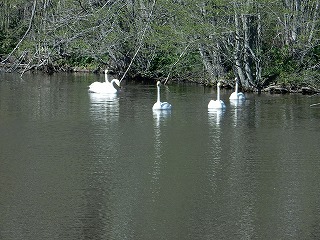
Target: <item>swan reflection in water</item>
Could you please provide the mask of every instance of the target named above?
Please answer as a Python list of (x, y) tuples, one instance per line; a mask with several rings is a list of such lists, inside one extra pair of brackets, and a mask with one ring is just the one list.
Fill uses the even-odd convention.
[(93, 118), (98, 119), (102, 119), (102, 118), (108, 121), (109, 120), (114, 120), (118, 117), (119, 107), (119, 98), (117, 94), (106, 94), (90, 93), (89, 92), (91, 105), (90, 106), (90, 111), (93, 117)]
[(220, 125), (221, 122), (224, 114), (225, 113), (225, 109), (208, 109), (208, 114), (209, 124), (211, 125), (213, 124)]
[(208, 133), (209, 131), (208, 152), (209, 158), (206, 169), (206, 173), (208, 178), (209, 184), (211, 186), (212, 192), (209, 197), (214, 199), (215, 192), (217, 187), (218, 176), (221, 170), (221, 161), (222, 151), (221, 140), (222, 134), (221, 123), (226, 109), (209, 109), (208, 114), (208, 122), (209, 126)]
[[(171, 110), (162, 111), (160, 110), (153, 110), (153, 117), (156, 127), (158, 128), (160, 127), (160, 123), (162, 122), (164, 123), (167, 119), (167, 118), (171, 116)], [(159, 131), (161, 130), (159, 129), (158, 129)]]
[(239, 113), (244, 109), (242, 109), (246, 102), (245, 99), (230, 99), (230, 104), (233, 108), (234, 115), (233, 116), (234, 124), (232, 125), (237, 126), (238, 124), (238, 113)]
[(152, 169), (151, 176), (152, 176), (151, 183), (152, 201), (155, 202), (158, 196), (160, 189), (160, 183), (159, 183), (161, 172), (162, 161), (162, 157), (164, 149), (163, 144), (161, 138), (161, 128), (165, 127), (167, 119), (171, 116), (171, 111), (169, 110), (165, 111), (157, 110), (153, 110), (154, 128), (154, 150), (155, 156), (154, 161), (152, 165)]
[[(115, 175), (117, 164), (116, 164), (119, 153), (119, 144), (121, 139), (119, 133), (119, 125), (117, 124), (119, 119), (119, 97), (115, 94), (106, 94), (94, 93), (88, 92), (89, 96), (90, 131), (88, 131), (88, 144), (87, 149), (89, 153), (84, 168), (86, 172), (85, 181), (85, 200), (89, 203), (85, 206), (83, 221), (84, 226), (93, 226), (95, 223), (95, 231), (103, 232), (102, 230), (108, 225), (104, 223), (105, 219), (110, 220), (109, 224), (115, 225), (115, 230), (109, 232), (109, 238), (115, 239), (114, 235), (125, 234), (126, 228), (119, 228), (116, 226), (123, 226), (123, 223), (128, 221), (132, 218), (128, 213), (128, 209), (127, 198), (123, 198), (122, 192), (113, 190), (113, 180), (111, 176)], [(96, 217), (96, 211), (104, 217), (97, 219)], [(107, 201), (111, 204), (101, 204)]]

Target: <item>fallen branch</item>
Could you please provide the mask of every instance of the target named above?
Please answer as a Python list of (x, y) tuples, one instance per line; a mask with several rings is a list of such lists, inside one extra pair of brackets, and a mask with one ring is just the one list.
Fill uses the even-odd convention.
[(315, 106), (320, 105), (320, 103), (314, 103), (316, 104), (311, 104), (310, 107), (311, 107)]

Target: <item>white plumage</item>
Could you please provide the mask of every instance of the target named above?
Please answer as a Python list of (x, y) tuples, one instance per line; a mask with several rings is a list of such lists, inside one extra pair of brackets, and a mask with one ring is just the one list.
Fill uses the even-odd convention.
[(155, 102), (152, 109), (155, 110), (170, 110), (172, 108), (171, 104), (170, 104), (167, 102), (161, 102), (160, 99), (160, 81), (158, 81), (157, 84), (157, 99), (156, 104)]
[(111, 83), (108, 79), (108, 74), (107, 76), (108, 70), (105, 70), (105, 82), (96, 82), (92, 83), (89, 87), (89, 92), (99, 93), (104, 94), (112, 94), (117, 93), (119, 88), (120, 88), (120, 81), (117, 79), (112, 79)]
[(217, 87), (217, 100), (210, 100), (210, 102), (208, 104), (208, 109), (224, 109), (226, 107), (223, 101), (221, 100), (220, 99), (220, 88), (221, 84), (222, 83), (218, 82)]
[(245, 100), (245, 96), (242, 92), (238, 92), (238, 82), (236, 78), (235, 81), (236, 81), (235, 85), (236, 83), (235, 88), (235, 92), (232, 93), (229, 98), (231, 100)]

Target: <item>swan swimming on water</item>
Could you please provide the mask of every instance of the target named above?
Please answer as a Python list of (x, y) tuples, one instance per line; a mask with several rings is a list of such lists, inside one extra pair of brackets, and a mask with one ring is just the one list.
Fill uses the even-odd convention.
[(152, 109), (155, 110), (170, 110), (172, 108), (171, 104), (170, 104), (167, 102), (161, 102), (160, 99), (160, 84), (161, 84), (159, 80), (157, 83), (157, 102), (154, 104)]
[(235, 88), (235, 92), (232, 93), (229, 98), (231, 100), (245, 100), (245, 96), (242, 92), (238, 92), (238, 82), (236, 77), (235, 80), (236, 83)]
[(92, 83), (89, 87), (89, 92), (97, 93), (108, 94), (117, 93), (119, 88), (120, 88), (120, 81), (117, 79), (112, 79), (111, 83), (110, 81), (109, 81), (107, 73), (108, 73), (108, 70), (105, 70), (105, 82), (96, 82)]
[(221, 100), (220, 99), (220, 87), (221, 85), (220, 80), (217, 84), (217, 100), (210, 100), (210, 102), (208, 104), (208, 109), (224, 109), (226, 107), (223, 101)]

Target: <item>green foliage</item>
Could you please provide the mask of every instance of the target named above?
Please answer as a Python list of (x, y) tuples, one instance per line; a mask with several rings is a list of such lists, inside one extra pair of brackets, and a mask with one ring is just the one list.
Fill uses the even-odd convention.
[(309, 70), (305, 70), (301, 72), (282, 72), (279, 77), (277, 83), (282, 85), (291, 87), (293, 89), (298, 89), (302, 87), (309, 86), (317, 89), (320, 85), (320, 73), (319, 71)]
[(93, 63), (94, 63), (94, 59), (92, 57), (78, 56), (73, 56), (75, 57), (70, 57), (68, 61), (69, 64), (77, 66), (81, 66), (84, 67), (89, 65)]
[(315, 66), (319, 64), (320, 60), (320, 45), (313, 47), (309, 49), (307, 49), (306, 53), (303, 57), (303, 60), (301, 62), (304, 68), (310, 69), (311, 68), (315, 68)]
[[(256, 64), (255, 60), (259, 59), (262, 69), (262, 75), (279, 75), (283, 83), (291, 84), (292, 81), (301, 83), (319, 84), (301, 73), (316, 77), (320, 56), (318, 21), (315, 17), (319, 13), (314, 12), (316, 1), (301, 2), (306, 12), (299, 11), (291, 6), (286, 6), (284, 2), (275, 2), (271, 0), (244, 1), (202, 0), (167, 1), (163, 0), (151, 1), (147, 0), (133, 1), (84, 1), (63, 0), (59, 1), (37, 1), (35, 16), (32, 20), (32, 28), (14, 55), (18, 59), (23, 52), (28, 52), (25, 59), (35, 65), (45, 62), (58, 65), (77, 66), (87, 68), (105, 67), (107, 65), (123, 74), (130, 67), (127, 77), (144, 76), (151, 78), (166, 78), (169, 74), (172, 79), (203, 79), (205, 69), (208, 75), (212, 74), (212, 68), (224, 73), (219, 76), (232, 77), (236, 68), (235, 55), (243, 66), (246, 53), (254, 73)], [(30, 23), (33, 1), (13, 0), (4, 0), (0, 5), (0, 54), (4, 55), (9, 53), (23, 37)], [(244, 41), (246, 30), (250, 39), (251, 53), (245, 46)], [(292, 29), (299, 27), (296, 40), (292, 38)], [(258, 23), (261, 24), (261, 40), (253, 34), (258, 34)], [(311, 40), (312, 23), (316, 27)], [(212, 64), (211, 71), (205, 64)]]
[(297, 69), (297, 63), (289, 52), (287, 47), (279, 48), (274, 47), (276, 48), (271, 48), (265, 56), (266, 56), (265, 61), (267, 63), (265, 66), (265, 74), (268, 75), (279, 74), (283, 72), (295, 72)]

